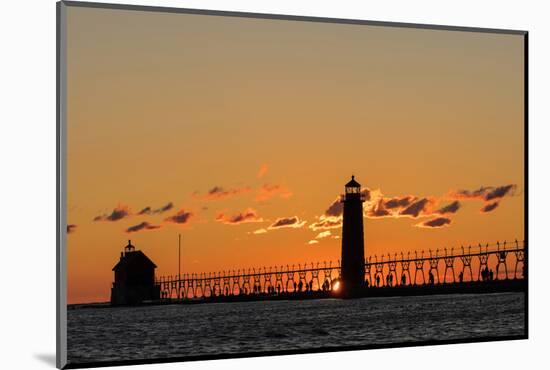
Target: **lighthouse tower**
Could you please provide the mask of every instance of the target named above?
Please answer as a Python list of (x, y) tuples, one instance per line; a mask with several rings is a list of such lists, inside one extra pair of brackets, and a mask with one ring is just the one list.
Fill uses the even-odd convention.
[(341, 263), (341, 296), (347, 298), (356, 297), (360, 295), (364, 286), (365, 265), (364, 248), (363, 215), (363, 206), (364, 198), (361, 193), (361, 185), (352, 176), (351, 180), (345, 186), (345, 193), (342, 198), (343, 206), (342, 250)]

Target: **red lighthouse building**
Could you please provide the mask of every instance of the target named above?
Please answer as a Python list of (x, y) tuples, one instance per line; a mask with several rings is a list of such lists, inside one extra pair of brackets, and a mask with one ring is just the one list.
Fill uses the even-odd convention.
[(342, 198), (343, 206), (342, 248), (341, 265), (341, 293), (342, 297), (349, 298), (356, 297), (361, 295), (364, 287), (365, 269), (363, 219), (363, 206), (364, 198), (361, 193), (361, 186), (352, 175), (352, 179), (345, 186), (345, 193)]

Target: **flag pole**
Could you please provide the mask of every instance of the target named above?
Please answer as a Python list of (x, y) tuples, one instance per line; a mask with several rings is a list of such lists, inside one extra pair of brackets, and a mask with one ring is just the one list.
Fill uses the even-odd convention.
[(178, 300), (180, 297), (180, 287), (181, 281), (180, 283), (181, 277), (181, 234), (178, 234), (178, 290), (177, 288), (178, 296)]

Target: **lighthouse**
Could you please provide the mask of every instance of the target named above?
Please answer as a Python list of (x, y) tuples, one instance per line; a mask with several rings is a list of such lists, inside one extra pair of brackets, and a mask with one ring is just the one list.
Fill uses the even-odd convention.
[(364, 198), (361, 193), (361, 186), (352, 175), (350, 180), (345, 186), (345, 193), (342, 197), (343, 209), (342, 244), (341, 269), (341, 295), (345, 298), (350, 298), (360, 296), (364, 286), (365, 267), (364, 248), (363, 215), (363, 206)]

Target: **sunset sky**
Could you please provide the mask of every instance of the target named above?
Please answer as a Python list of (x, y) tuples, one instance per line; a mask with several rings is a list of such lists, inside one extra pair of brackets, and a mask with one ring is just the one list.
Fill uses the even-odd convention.
[(68, 303), (109, 301), (114, 266), (128, 239), (158, 264), (157, 275), (177, 275), (178, 233), (182, 235), (182, 269), (185, 273), (339, 260), (341, 209), (335, 200), (353, 173), (365, 189), (365, 256), (524, 238), (524, 83), (523, 36), (483, 33), (165, 13), (68, 7), (68, 118), (67, 122), (68, 256)]

